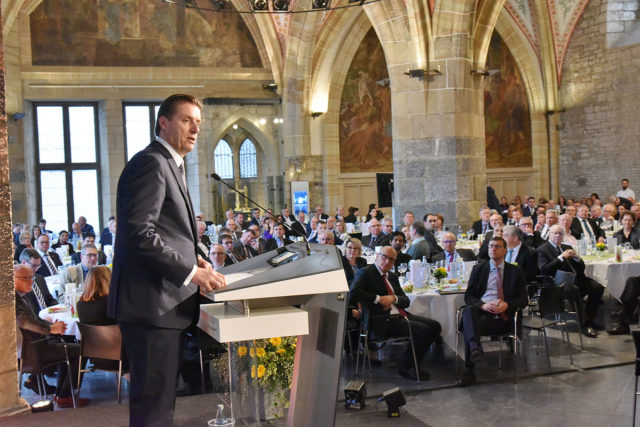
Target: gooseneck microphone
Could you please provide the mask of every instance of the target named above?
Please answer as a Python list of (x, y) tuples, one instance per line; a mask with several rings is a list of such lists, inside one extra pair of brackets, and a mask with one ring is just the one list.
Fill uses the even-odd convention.
[[(216, 173), (212, 173), (210, 176), (215, 180), (221, 183), (230, 189), (244, 198), (251, 203), (264, 211), (269, 215), (278, 223), (278, 219), (273, 214), (256, 202), (234, 187), (227, 183)], [(306, 246), (307, 255), (311, 255), (311, 249), (307, 237), (303, 234), (289, 226), (284, 220), (281, 224), (288, 230), (298, 236), (303, 238)]]

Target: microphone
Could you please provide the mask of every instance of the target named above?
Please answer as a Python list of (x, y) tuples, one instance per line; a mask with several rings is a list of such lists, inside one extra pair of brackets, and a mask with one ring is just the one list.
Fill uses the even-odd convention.
[[(264, 211), (269, 215), (276, 221), (278, 221), (277, 217), (272, 214), (272, 213), (234, 187), (224, 181), (218, 174), (214, 172), (210, 176), (210, 177), (226, 186), (230, 189), (244, 198), (251, 203)], [(288, 224), (284, 220), (281, 224), (288, 230), (298, 236), (303, 238), (306, 246), (307, 255), (311, 255), (311, 249), (307, 237), (302, 233), (294, 229)]]

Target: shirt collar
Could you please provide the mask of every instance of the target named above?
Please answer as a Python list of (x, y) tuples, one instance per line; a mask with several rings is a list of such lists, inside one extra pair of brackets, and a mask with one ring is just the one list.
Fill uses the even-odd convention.
[(382, 277), (383, 275), (383, 277), (387, 275), (387, 274), (382, 272), (378, 266), (378, 265), (374, 263), (375, 264), (373, 264), (381, 275)]
[(156, 140), (160, 143), (168, 150), (172, 157), (178, 167), (184, 163), (184, 159), (180, 155), (169, 143), (160, 137), (156, 137)]
[(501, 270), (503, 269), (504, 265), (504, 259), (499, 265), (495, 265), (493, 260), (490, 260), (490, 269), (494, 269), (497, 268)]

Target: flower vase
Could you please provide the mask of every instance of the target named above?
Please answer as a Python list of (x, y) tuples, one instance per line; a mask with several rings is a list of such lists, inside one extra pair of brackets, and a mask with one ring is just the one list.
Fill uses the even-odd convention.
[(259, 396), (260, 420), (271, 420), (283, 417), (285, 408), (288, 408), (289, 404), (289, 390), (281, 389), (281, 388), (273, 390), (267, 390), (261, 387), (259, 390)]

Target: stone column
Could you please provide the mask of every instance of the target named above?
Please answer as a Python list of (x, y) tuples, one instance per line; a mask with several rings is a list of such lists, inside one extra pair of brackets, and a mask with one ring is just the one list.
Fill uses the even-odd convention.
[[(401, 220), (404, 210), (412, 210), (419, 220), (428, 212), (443, 213), (446, 225), (462, 225), (465, 231), (477, 217), (479, 207), (486, 202), (486, 175), (485, 152), (483, 84), (484, 77), (471, 75), (472, 61), (469, 44), (469, 20), (473, 19), (473, 11), (470, 4), (469, 10), (439, 11), (439, 25), (431, 46), (432, 54), (420, 90), (393, 90), (394, 115), (407, 118), (402, 121), (394, 117), (394, 140), (393, 145), (396, 219)], [(392, 89), (399, 87), (393, 84), (394, 78), (400, 81), (414, 80), (392, 69)]]
[(6, 106), (4, 54), (4, 49), (2, 41), (2, 32), (0, 23), (0, 241), (4, 243), (0, 244), (0, 325), (0, 340), (2, 344), (0, 352), (0, 396), (0, 416), (10, 415), (29, 410), (29, 404), (18, 395), (17, 370), (15, 308), (15, 296), (13, 282), (12, 246), (10, 243), (13, 237), (12, 233), (11, 196), (10, 188)]

